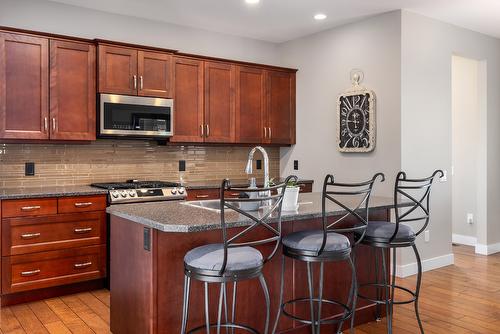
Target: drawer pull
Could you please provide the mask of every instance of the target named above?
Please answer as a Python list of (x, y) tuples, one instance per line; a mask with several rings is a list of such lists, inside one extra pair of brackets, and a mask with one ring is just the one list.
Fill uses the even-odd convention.
[(208, 195), (196, 195), (196, 198), (207, 198), (210, 196)]
[(21, 238), (25, 240), (30, 239), (38, 238), (41, 234), (42, 233), (25, 233), (27, 234), (23, 234), (22, 233)]
[(21, 272), (21, 274), (20, 275), (24, 277), (31, 276), (33, 276), (38, 274), (42, 271), (39, 269), (35, 269), (37, 270), (25, 271)]
[(91, 206), (94, 203), (90, 202), (77, 202), (79, 203), (74, 203), (74, 206), (78, 208), (82, 208)]
[(229, 195), (234, 196), (238, 196), (241, 194), (239, 193), (232, 193)]
[(33, 211), (41, 209), (41, 206), (37, 205), (33, 206), (29, 206), (21, 207), (21, 211)]
[(92, 228), (90, 227), (88, 228), (76, 228), (75, 227), (74, 232), (78, 234), (82, 234), (87, 233), (92, 231)]
[(86, 262), (84, 263), (78, 263), (74, 264), (74, 268), (77, 269), (87, 268), (88, 267), (92, 265), (92, 262)]

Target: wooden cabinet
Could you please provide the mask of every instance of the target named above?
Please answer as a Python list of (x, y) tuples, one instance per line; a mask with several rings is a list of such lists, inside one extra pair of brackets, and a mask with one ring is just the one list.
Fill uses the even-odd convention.
[(13, 33), (0, 32), (0, 139), (48, 139), (49, 97), (48, 93), (49, 87), (48, 39)]
[(220, 190), (216, 188), (213, 188), (209, 189), (189, 189), (187, 192), (187, 200), (190, 201), (204, 200), (219, 199), (220, 197)]
[(106, 216), (106, 196), (102, 195), (69, 197), (5, 200), (1, 202), (1, 210), (2, 214), (0, 234), (1, 238), (2, 306), (5, 300), (12, 303), (46, 297), (46, 289), (40, 294), (25, 295), (28, 291), (51, 288), (55, 288), (50, 295), (57, 295), (59, 290), (64, 285), (104, 278), (106, 274), (106, 241), (107, 237)]
[(203, 80), (203, 61), (189, 58), (179, 57), (174, 57), (173, 61), (174, 83), (174, 136), (169, 140), (172, 142), (203, 142), (204, 138), (203, 134), (204, 120), (203, 89), (204, 85)]
[(95, 95), (95, 46), (89, 43), (51, 39), (21, 34), (0, 32), (0, 139), (57, 140), (94, 140), (96, 136), (95, 121), (96, 110)]
[(234, 142), (235, 138), (235, 105), (234, 101), (235, 81), (235, 66), (229, 63), (209, 62), (205, 62), (205, 85), (204, 89), (205, 93), (205, 112), (204, 116), (205, 124), (205, 142), (219, 143), (223, 142), (228, 143)]
[(236, 111), (235, 116), (236, 142), (241, 143), (262, 143), (267, 137), (267, 128), (265, 128), (266, 120), (266, 75), (263, 69), (257, 68), (238, 66), (236, 72)]
[(50, 138), (58, 140), (96, 140), (96, 103), (95, 70), (95, 46), (90, 44), (55, 40), (50, 40), (50, 47), (50, 129)]
[(284, 144), (286, 145), (295, 144), (295, 73), (278, 71), (267, 71), (267, 118), (266, 116), (267, 131), (265, 142), (273, 144)]
[(171, 88), (172, 76), (172, 54), (146, 51), (130, 48), (100, 44), (98, 49), (99, 57), (99, 93), (106, 93), (168, 98), (172, 96)]

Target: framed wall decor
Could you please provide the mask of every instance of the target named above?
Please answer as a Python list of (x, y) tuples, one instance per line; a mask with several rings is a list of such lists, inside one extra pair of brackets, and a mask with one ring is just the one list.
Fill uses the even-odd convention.
[(362, 71), (354, 70), (351, 73), (352, 87), (337, 97), (337, 143), (339, 152), (369, 152), (374, 150), (376, 141), (376, 133), (375, 106), (376, 100), (373, 91), (367, 89), (359, 84), (363, 77)]

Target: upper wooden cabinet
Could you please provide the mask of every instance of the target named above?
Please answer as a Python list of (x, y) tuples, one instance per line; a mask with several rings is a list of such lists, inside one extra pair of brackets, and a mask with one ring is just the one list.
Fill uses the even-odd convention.
[(172, 142), (204, 142), (204, 110), (203, 99), (204, 93), (203, 89), (204, 85), (203, 80), (204, 74), (203, 61), (189, 58), (179, 57), (173, 57), (174, 87), (174, 136), (169, 140)]
[(278, 71), (267, 71), (267, 124), (266, 143), (277, 144), (284, 144), (286, 145), (295, 144), (295, 73)]
[(51, 127), (50, 138), (60, 140), (96, 140), (96, 99), (95, 76), (95, 46), (90, 44), (55, 40), (50, 40), (50, 107)]
[(235, 89), (235, 66), (227, 63), (211, 62), (205, 62), (205, 102), (205, 112), (204, 116), (205, 124), (205, 142), (222, 143), (230, 143), (235, 141), (235, 101), (234, 97)]
[(13, 33), (0, 32), (0, 138), (7, 139), (49, 139), (48, 129), (49, 109), (49, 84), (48, 39)]
[(0, 32), (0, 139), (23, 139), (32, 140), (37, 139), (50, 140), (94, 140), (96, 136), (95, 125), (95, 48), (93, 44), (44, 38), (21, 34)]
[(236, 115), (235, 119), (236, 135), (236, 141), (239, 143), (261, 143), (267, 138), (267, 129), (265, 128), (266, 120), (266, 74), (263, 69), (238, 66), (236, 72)]
[(172, 84), (172, 55), (167, 53), (153, 52), (124, 47), (120, 47), (101, 44), (99, 46), (99, 92), (104, 93), (145, 96), (154, 97), (172, 97), (171, 82)]

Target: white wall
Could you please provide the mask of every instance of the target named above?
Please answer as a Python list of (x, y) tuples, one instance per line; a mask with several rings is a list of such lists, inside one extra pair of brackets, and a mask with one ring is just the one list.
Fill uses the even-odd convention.
[(452, 184), (452, 231), (455, 238), (454, 242), (459, 242), (459, 236), (464, 236), (476, 239), (476, 224), (467, 223), (467, 214), (477, 215), (477, 195), (478, 163), (481, 159), (476, 148), (480, 145), (479, 138), (479, 119), (480, 115), (479, 104), (479, 72), (480, 62), (476, 60), (452, 55), (452, 156), (453, 176), (451, 180)]
[[(487, 146), (480, 146), (476, 148), (480, 157), (487, 157), (487, 165), (478, 167), (485, 171), (477, 181), (479, 191), (477, 224), (478, 242), (485, 245), (500, 242), (500, 228), (498, 221), (500, 214), (500, 207), (497, 202), (500, 197), (500, 152), (498, 148), (500, 141), (500, 132), (496, 130), (500, 124), (500, 46), (500, 40), (415, 14), (402, 11), (402, 93), (401, 109), (402, 157), (402, 168), (413, 174), (427, 174), (437, 167), (450, 171), (452, 161), (451, 92), (451, 60), (453, 54), (484, 61), (487, 65), (487, 99), (481, 102), (487, 107), (479, 109), (488, 114), (481, 118), (487, 121), (480, 124), (481, 130), (478, 136), (488, 136), (479, 141), (487, 142)], [(430, 243), (418, 242), (424, 258), (430, 258), (451, 253), (452, 210), (451, 205), (451, 182), (436, 184), (433, 189), (432, 216), (430, 225), (431, 237)], [(403, 263), (411, 262), (413, 257), (404, 252)], [(481, 216), (479, 212), (487, 212), (487, 216)]]
[(279, 54), (276, 44), (247, 38), (238, 37), (166, 23), (114, 14), (43, 0), (0, 0), (0, 25), (46, 32), (87, 38), (91, 39), (98, 38), (180, 50), (184, 52), (275, 65), (279, 65)]
[[(281, 148), (281, 169), (283, 175), (294, 173), (315, 180), (314, 191), (320, 191), (326, 173), (331, 173), (343, 180), (350, 181), (370, 178), (375, 172), (384, 172), (388, 179), (384, 184), (376, 186), (376, 194), (392, 195), (393, 180), (400, 166), (400, 12), (393, 12), (288, 42), (281, 45), (283, 65), (300, 68), (297, 74), (297, 144), (290, 148)], [(377, 128), (377, 143), (374, 152), (357, 154), (338, 152), (336, 145), (336, 96), (351, 86), (349, 74), (352, 68), (361, 68), (364, 72), (364, 85), (375, 92), (377, 100), (376, 110)], [(295, 159), (299, 160), (299, 172), (293, 171), (293, 163)]]

